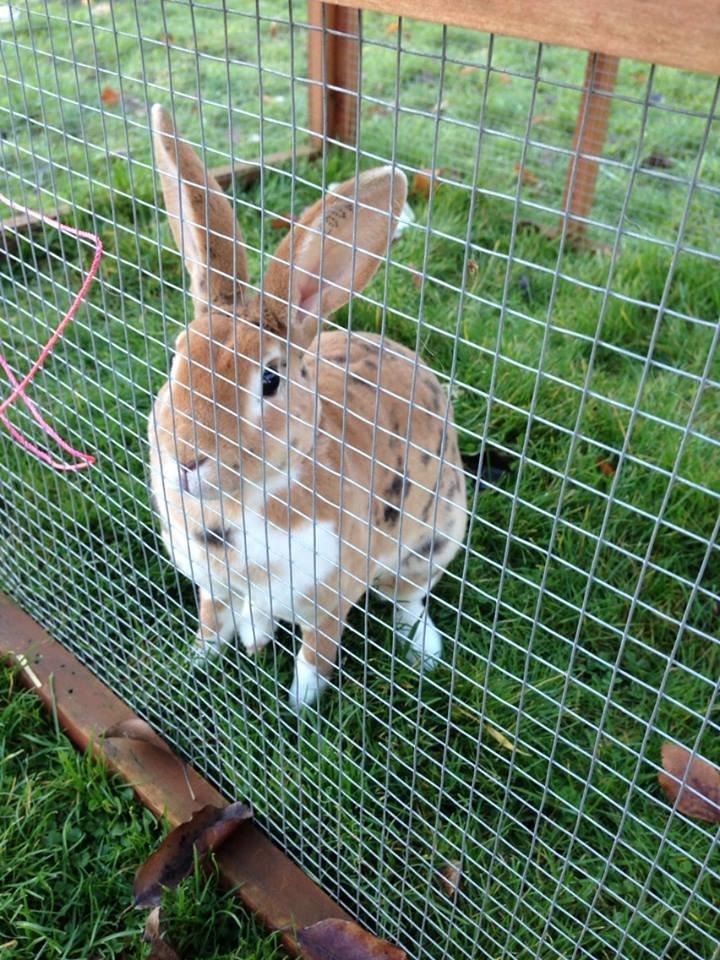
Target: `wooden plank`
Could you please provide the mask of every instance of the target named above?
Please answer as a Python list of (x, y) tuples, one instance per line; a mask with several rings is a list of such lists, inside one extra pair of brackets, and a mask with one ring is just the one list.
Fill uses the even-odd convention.
[[(103, 741), (102, 734), (113, 725), (136, 717), (135, 713), (74, 656), (51, 637), (5, 595), (0, 592), (0, 656), (18, 664), (23, 682), (39, 696), (47, 708), (54, 710), (63, 729), (80, 749), (93, 751), (132, 786), (137, 796), (157, 816), (165, 815), (172, 826), (187, 820), (194, 811), (209, 803), (223, 807), (227, 800), (195, 771), (181, 763), (177, 757), (148, 742), (120, 738)], [(282, 943), (290, 953), (299, 953), (294, 933), (301, 928), (327, 918), (352, 919), (251, 822), (242, 825), (216, 854), (223, 882), (235, 890), (243, 902), (269, 929), (281, 931)]]
[(567, 233), (570, 238), (577, 238), (585, 232), (586, 224), (575, 217), (587, 218), (592, 210), (599, 164), (594, 157), (601, 156), (607, 131), (612, 102), (610, 95), (614, 88), (619, 62), (617, 57), (595, 53), (588, 56), (583, 95), (579, 109), (573, 145), (574, 154), (569, 161), (563, 200), (563, 209), (568, 215)]
[(332, 25), (332, 11), (329, 5), (318, 0), (308, 0), (307, 17), (313, 29), (308, 32), (308, 77), (310, 81), (308, 91), (309, 127), (313, 134), (312, 141), (314, 147), (322, 152), (326, 137), (330, 135), (332, 124), (330, 115), (331, 107), (327, 89), (334, 72), (334, 67), (330, 59), (334, 54), (334, 48), (327, 46), (327, 28)]
[(335, 0), (340, 5), (491, 32), (652, 62), (715, 75), (720, 74), (720, 0), (571, 0), (544, 0), (426, 0), (421, 5), (414, 0)]
[(354, 7), (308, 0), (308, 22), (315, 28), (308, 33), (309, 125), (314, 134), (313, 143), (320, 149), (328, 138), (351, 144), (356, 142), (356, 133), (360, 68), (360, 12)]
[(332, 37), (336, 51), (334, 59), (335, 71), (332, 82), (336, 89), (332, 91), (333, 111), (333, 137), (347, 144), (354, 144), (356, 140), (359, 83), (360, 79), (360, 11), (355, 8), (343, 7), (338, 5), (335, 10), (334, 19), (334, 28), (338, 33)]
[(318, 149), (314, 146), (302, 146), (293, 151), (279, 151), (267, 154), (261, 159), (253, 161), (243, 161), (232, 164), (227, 164), (213, 168), (209, 171), (215, 178), (222, 188), (226, 189), (234, 179), (244, 186), (248, 186), (259, 178), (262, 167), (277, 167), (292, 162), (293, 156), (297, 159), (311, 159), (318, 155)]

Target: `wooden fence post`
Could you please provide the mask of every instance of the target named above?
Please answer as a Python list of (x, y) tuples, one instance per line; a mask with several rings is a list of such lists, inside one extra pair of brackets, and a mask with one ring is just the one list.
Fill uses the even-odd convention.
[(579, 109), (573, 145), (573, 153), (568, 166), (562, 208), (568, 217), (567, 235), (570, 240), (578, 240), (585, 232), (587, 225), (576, 217), (587, 218), (592, 210), (599, 164), (593, 157), (601, 155), (607, 130), (612, 101), (610, 95), (614, 88), (620, 58), (600, 53), (590, 53), (587, 62), (583, 95)]
[(320, 149), (329, 138), (354, 145), (356, 141), (360, 66), (360, 11), (354, 8), (313, 0), (308, 1), (308, 20), (312, 28), (309, 33), (308, 66), (309, 86), (309, 125), (313, 133), (313, 144)]

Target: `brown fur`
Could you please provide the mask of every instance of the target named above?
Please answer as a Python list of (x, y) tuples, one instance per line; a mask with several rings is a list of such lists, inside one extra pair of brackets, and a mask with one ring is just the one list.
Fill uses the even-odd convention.
[[(386, 168), (347, 182), (309, 208), (278, 248), (265, 276), (263, 297), (250, 299), (242, 236), (226, 199), (192, 150), (175, 136), (169, 116), (158, 106), (153, 111), (156, 153), (172, 229), (186, 259), (195, 305), (195, 321), (177, 339), (170, 380), (158, 393), (149, 427), (154, 496), (164, 507), (164, 534), (171, 552), (180, 528), (193, 540), (190, 565), (204, 562), (218, 588), (218, 599), (201, 586), (200, 638), (208, 643), (227, 607), (222, 591), (268, 590), (269, 570), (256, 563), (237, 571), (244, 512), (252, 503), (273, 530), (301, 531), (311, 519), (340, 533), (339, 566), (294, 603), (304, 621), (302, 658), (325, 675), (331, 670), (348, 610), (372, 584), (401, 600), (423, 594), (445, 569), (464, 537), (466, 494), (451, 407), (434, 374), (407, 348), (373, 334), (319, 333), (320, 320), (368, 283), (383, 260), (406, 194), (405, 177)], [(210, 471), (220, 495), (192, 497), (175, 486), (172, 471), (201, 473)], [(257, 388), (262, 370), (272, 360), (286, 377), (276, 395), (261, 402)], [(263, 494), (269, 475), (281, 480)], [(280, 482), (290, 470), (292, 482)]]

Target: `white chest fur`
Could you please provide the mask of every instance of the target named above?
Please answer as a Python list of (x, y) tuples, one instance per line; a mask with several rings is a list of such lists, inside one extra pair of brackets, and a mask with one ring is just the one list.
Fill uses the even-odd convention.
[(242, 503), (232, 496), (221, 500), (202, 500), (178, 489), (164, 489), (160, 470), (153, 470), (152, 484), (158, 511), (163, 521), (163, 537), (170, 556), (180, 570), (217, 601), (242, 609), (250, 602), (254, 611), (265, 613), (273, 621), (281, 619), (299, 623), (298, 603), (302, 608), (314, 602), (315, 586), (331, 579), (339, 561), (339, 539), (332, 523), (328, 521), (313, 523), (310, 519), (296, 524), (289, 530), (273, 523), (266, 515), (264, 505), (269, 489), (243, 497)]

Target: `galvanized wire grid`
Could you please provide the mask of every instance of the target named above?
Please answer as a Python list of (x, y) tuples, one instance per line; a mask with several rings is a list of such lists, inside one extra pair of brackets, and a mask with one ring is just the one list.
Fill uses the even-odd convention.
[[(267, 154), (308, 144), (306, 41), (312, 31), (304, 4), (258, 3), (255, 9), (186, 2), (81, 5), (27, 2), (0, 6), (2, 191), (35, 209), (67, 208), (63, 219), (100, 232), (107, 246), (101, 281), (35, 385), (33, 396), (63, 436), (100, 457), (88, 475), (57, 476), (5, 440), (0, 468), (5, 535), (0, 584), (231, 796), (251, 796), (264, 828), (361, 921), (418, 957), (712, 957), (718, 955), (717, 830), (674, 812), (656, 783), (662, 741), (677, 741), (717, 762), (718, 299), (720, 176), (716, 79), (621, 62), (592, 214), (584, 218), (580, 250), (562, 203), (586, 61), (579, 52), (364, 14), (356, 111), (359, 149), (327, 141), (322, 159), (266, 163)], [(331, 183), (387, 162), (407, 171), (416, 223), (405, 230), (373, 285), (326, 325), (379, 332), (414, 348), (437, 373), (453, 399), (461, 447), (497, 465), (481, 482), (468, 472), (469, 534), (461, 552), (434, 592), (429, 609), (445, 640), (444, 665), (425, 675), (405, 665), (389, 607), (368, 596), (350, 617), (335, 678), (317, 710), (295, 717), (286, 708), (293, 640), (287, 627), (257, 660), (227, 648), (219, 665), (190, 666), (197, 611), (191, 585), (166, 559), (148, 503), (146, 417), (167, 372), (176, 335), (193, 319), (192, 297), (166, 222), (151, 151), (148, 112), (160, 100), (209, 167), (259, 157), (263, 171), (255, 185), (230, 187), (259, 290), (260, 263), (283, 236), (274, 222), (316, 200)], [(2, 264), (2, 347), (17, 371), (26, 370), (80, 282), (89, 251), (44, 228), (11, 246)], [(34, 425), (20, 409), (12, 416), (31, 435)]]

